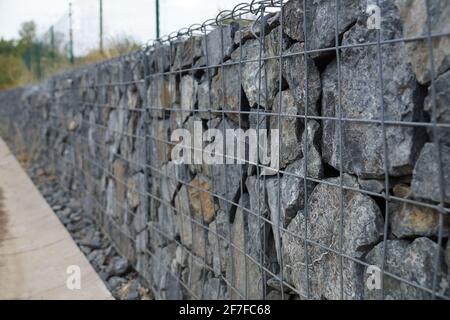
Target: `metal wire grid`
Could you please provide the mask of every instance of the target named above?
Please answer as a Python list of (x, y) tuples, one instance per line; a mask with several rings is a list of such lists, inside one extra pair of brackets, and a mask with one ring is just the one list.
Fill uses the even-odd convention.
[[(180, 108), (168, 108), (156, 105), (154, 101), (147, 101), (147, 94), (144, 95), (141, 107), (130, 109), (107, 103), (83, 100), (81, 94), (74, 94), (75, 101), (61, 101), (55, 96), (53, 106), (58, 109), (49, 115), (55, 120), (49, 129), (54, 137), (65, 138), (66, 150), (74, 150), (75, 144), (88, 145), (89, 140), (85, 134), (93, 128), (96, 137), (103, 137), (108, 131), (117, 138), (132, 139), (145, 145), (146, 160), (149, 158), (148, 142), (164, 143), (164, 156), (167, 163), (167, 149), (177, 143), (151, 135), (152, 116), (161, 112), (198, 114), (208, 112), (210, 121), (213, 114), (219, 115), (225, 131), (225, 116), (238, 114), (240, 128), (242, 115), (254, 113), (257, 117), (257, 131), (260, 123), (259, 118), (276, 116), (278, 129), (282, 130), (281, 121), (287, 117), (304, 119), (305, 129), (308, 119), (337, 121), (339, 128), (340, 167), (338, 184), (308, 176), (306, 164), (303, 176), (281, 170), (277, 171), (278, 199), (280, 199), (280, 175), (294, 177), (303, 182), (305, 191), (305, 204), (308, 203), (308, 182), (333, 186), (340, 189), (339, 250), (334, 249), (308, 238), (308, 218), (305, 223), (303, 234), (294, 234), (282, 226), (280, 213), (277, 223), (257, 212), (253, 212), (240, 203), (216, 193), (214, 178), (212, 190), (207, 190), (169, 174), (166, 167), (164, 171), (150, 163), (141, 163), (110, 150), (109, 146), (101, 141), (95, 141), (96, 147), (107, 155), (106, 159), (119, 159), (126, 162), (127, 166), (145, 174), (147, 183), (150, 177), (170, 180), (242, 210), (245, 215), (257, 217), (260, 226), (277, 228), (279, 237), (285, 233), (304, 242), (306, 266), (310, 265), (308, 252), (310, 247), (316, 246), (339, 257), (340, 297), (344, 299), (343, 259), (368, 267), (369, 263), (346, 254), (343, 249), (344, 205), (344, 191), (355, 191), (383, 200), (385, 205), (385, 220), (383, 236), (383, 248), (382, 279), (389, 277), (429, 293), (432, 298), (450, 298), (437, 292), (437, 276), (440, 254), (435, 255), (433, 286), (428, 288), (398, 276), (386, 270), (387, 241), (389, 214), (389, 204), (393, 201), (412, 204), (437, 210), (439, 214), (439, 226), (438, 247), (442, 248), (443, 234), (443, 217), (450, 212), (445, 206), (445, 195), (439, 138), (435, 141), (439, 172), (440, 203), (434, 204), (394, 196), (387, 192), (379, 193), (343, 185), (342, 152), (342, 129), (346, 123), (380, 124), (383, 136), (383, 150), (385, 182), (385, 190), (390, 190), (388, 167), (389, 160), (386, 140), (386, 126), (402, 126), (431, 127), (436, 138), (438, 128), (450, 128), (450, 123), (437, 123), (435, 81), (436, 77), (433, 54), (432, 38), (450, 36), (450, 34), (431, 34), (429, 4), (427, 0), (428, 33), (422, 37), (383, 40), (378, 30), (376, 42), (347, 45), (340, 45), (338, 28), (340, 0), (336, 0), (335, 33), (335, 46), (324, 49), (308, 50), (308, 33), (305, 33), (305, 50), (289, 54), (283, 53), (281, 40), (278, 56), (267, 56), (264, 51), (264, 27), (260, 28), (258, 59), (243, 59), (240, 17), (248, 13), (256, 14), (257, 18), (253, 25), (265, 25), (268, 11), (274, 10), (280, 12), (280, 40), (284, 29), (283, 4), (287, 1), (254, 1), (250, 4), (240, 4), (231, 11), (225, 11), (213, 19), (172, 34), (147, 46), (141, 51), (96, 65), (97, 70), (107, 69), (115, 64), (139, 58), (135, 68), (144, 66), (143, 78), (130, 80), (111, 78), (109, 82), (84, 85), (72, 85), (66, 88), (55, 88), (55, 95), (64, 94), (66, 90), (100, 90), (111, 87), (115, 89), (122, 88), (125, 95), (129, 86), (143, 86), (146, 92), (151, 82), (166, 77), (190, 74), (195, 82), (194, 72), (205, 72), (208, 85), (209, 106), (205, 109), (184, 110)], [(223, 72), (226, 67), (234, 64), (239, 66), (239, 80), (242, 84), (242, 66), (246, 63), (257, 62), (261, 71), (266, 60), (278, 60), (279, 76), (279, 92), (281, 92), (282, 62), (285, 58), (300, 55), (304, 55), (304, 70), (306, 84), (309, 79), (307, 60), (308, 55), (324, 51), (335, 51), (337, 65), (339, 98), (336, 117), (315, 116), (308, 113), (308, 83), (304, 100), (305, 110), (303, 115), (282, 114), (280, 106), (278, 112), (257, 109), (256, 111), (241, 110), (242, 97), (239, 93), (239, 110), (225, 110), (224, 96), (219, 110), (212, 110), (211, 105), (211, 71), (218, 68)], [(432, 123), (420, 122), (386, 121), (383, 95), (384, 82), (381, 53), (383, 45), (406, 42), (411, 41), (426, 41), (429, 49), (431, 73)], [(341, 111), (341, 72), (340, 68), (341, 50), (349, 48), (372, 46), (377, 48), (377, 59), (381, 120), (345, 118)], [(207, 233), (214, 234), (220, 247), (220, 241), (227, 243), (230, 250), (235, 250), (244, 255), (245, 271), (250, 262), (258, 265), (263, 276), (261, 290), (262, 298), (266, 298), (265, 281), (269, 278), (275, 278), (279, 283), (283, 299), (287, 289), (306, 299), (310, 298), (310, 276), (306, 267), (306, 293), (302, 292), (286, 281), (283, 272), (283, 261), (281, 256), (279, 272), (275, 272), (267, 266), (264, 255), (266, 242), (261, 241), (259, 260), (249, 254), (246, 247), (235, 246), (231, 238), (231, 223), (227, 238), (210, 228), (206, 224), (168, 202), (150, 190), (132, 190), (146, 199), (149, 210), (159, 207), (150, 205), (151, 201), (170, 210), (190, 221), (192, 234), (199, 231), (203, 232), (204, 257), (197, 256), (194, 240), (190, 249), (179, 240), (170, 236), (149, 221), (148, 230), (157, 233), (169, 242), (174, 243), (188, 255), (191, 265), (193, 260), (212, 273), (213, 269), (207, 262)], [(149, 55), (158, 55), (158, 50), (169, 50), (169, 57), (160, 56), (172, 62), (175, 44), (194, 36), (204, 36), (214, 28), (220, 28), (231, 21), (238, 23), (240, 58), (238, 62), (224, 61), (223, 50), (220, 64), (213, 65), (208, 62), (208, 37), (205, 41), (206, 66), (194, 67), (194, 54), (192, 50), (192, 63), (190, 67), (178, 70), (149, 71), (148, 64)], [(86, 109), (88, 115), (90, 110), (121, 110), (137, 114), (147, 124), (143, 135), (113, 130), (106, 125), (81, 119), (83, 128), (90, 129), (82, 132), (66, 130), (64, 124), (71, 120), (65, 111), (74, 105)], [(74, 162), (62, 157), (61, 150), (53, 149), (48, 155), (55, 165), (62, 160), (73, 168), (74, 184), (77, 190), (86, 190), (86, 180), (94, 181), (98, 193), (105, 188), (101, 179), (90, 173), (87, 164), (96, 168), (106, 177), (125, 188), (125, 195), (129, 191), (126, 181), (120, 181), (109, 163), (98, 163), (98, 159), (86, 149), (82, 154), (74, 154)], [(136, 239), (125, 231), (107, 212), (106, 204), (93, 193), (85, 192), (81, 195), (91, 198), (95, 205), (96, 218), (101, 226), (108, 226), (105, 232), (111, 236), (110, 226), (126, 238), (136, 247)], [(153, 262), (159, 261), (160, 267), (166, 270), (194, 299), (212, 298), (200, 296), (192, 290), (191, 275), (187, 284), (147, 247), (143, 254), (153, 258)], [(244, 292), (234, 284), (234, 269), (228, 278), (221, 269), (218, 276), (238, 298), (248, 298), (248, 288), (258, 284), (248, 283), (247, 271)], [(258, 87), (258, 106), (267, 94), (262, 94), (262, 72), (259, 72)], [(61, 185), (66, 191), (78, 194), (70, 184), (68, 187), (63, 175), (57, 175)], [(259, 164), (259, 153), (257, 164), (245, 162), (256, 166), (257, 176), (261, 176), (259, 171), (269, 167)], [(119, 209), (132, 218), (137, 214), (125, 206)], [(304, 23), (306, 24), (307, 0), (303, 0)], [(258, 180), (258, 190), (265, 185), (265, 176)], [(71, 78), (73, 73), (62, 74), (60, 79)], [(222, 76), (221, 90), (226, 91), (226, 84)], [(241, 179), (240, 198), (243, 198), (243, 179)], [(308, 217), (308, 205), (305, 205), (304, 214)], [(308, 146), (305, 142), (305, 159), (307, 158)], [(206, 271), (202, 278), (202, 289), (205, 283)], [(221, 47), (225, 45), (221, 31)], [(384, 281), (382, 281), (382, 291), (384, 299)], [(229, 251), (231, 260), (236, 256)], [(282, 202), (278, 201), (278, 212)], [(192, 146), (192, 150), (202, 151)], [(227, 176), (227, 165), (224, 169)], [(112, 237), (113, 242), (118, 240)]]

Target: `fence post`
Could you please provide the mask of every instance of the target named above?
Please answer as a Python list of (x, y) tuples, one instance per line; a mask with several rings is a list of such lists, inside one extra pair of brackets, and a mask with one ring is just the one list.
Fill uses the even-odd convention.
[(34, 46), (34, 52), (36, 64), (36, 77), (39, 79), (41, 79), (42, 75), (41, 64), (41, 46), (40, 42), (37, 42)]
[(72, 13), (72, 4), (70, 1), (69, 6), (69, 59), (71, 64), (75, 63), (74, 62), (73, 43), (73, 32)]
[(55, 44), (54, 30), (54, 26), (52, 25), (50, 28), (50, 44), (51, 48), (50, 51), (51, 67), (53, 68), (55, 64), (56, 51)]
[(104, 54), (103, 53), (103, 14), (103, 0), (99, 0), (99, 47), (100, 53)]
[(156, 0), (156, 39), (159, 39), (160, 37), (160, 15), (159, 4), (159, 0)]

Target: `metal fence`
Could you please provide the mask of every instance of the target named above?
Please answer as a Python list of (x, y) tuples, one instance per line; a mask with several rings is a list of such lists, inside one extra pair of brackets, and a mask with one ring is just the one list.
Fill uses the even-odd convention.
[[(84, 197), (98, 221), (123, 254), (129, 257), (160, 298), (268, 298), (293, 299), (450, 298), (445, 252), (448, 233), (448, 129), (442, 82), (443, 73), (441, 55), (448, 54), (448, 30), (433, 30), (439, 23), (439, 12), (448, 12), (448, 4), (441, 1), (416, 1), (404, 11), (423, 15), (414, 19), (416, 27), (422, 23), (425, 29), (415, 34), (402, 11), (389, 1), (373, 1), (368, 12), (366, 1), (266, 1), (241, 4), (200, 25), (193, 25), (151, 43), (140, 51), (53, 78), (49, 111), (49, 126), (46, 136), (50, 147), (45, 154), (55, 166), (61, 186), (76, 197)], [(179, 143), (169, 138), (174, 129), (191, 125), (192, 118), (201, 121), (204, 128), (279, 129), (279, 168), (274, 175), (261, 174), (271, 166), (263, 164), (258, 153), (257, 161), (228, 165), (173, 165), (170, 152)], [(412, 52), (423, 58), (416, 69)], [(256, 15), (256, 21), (242, 19), (247, 14)], [(377, 9), (381, 15), (381, 26), (377, 28)]]

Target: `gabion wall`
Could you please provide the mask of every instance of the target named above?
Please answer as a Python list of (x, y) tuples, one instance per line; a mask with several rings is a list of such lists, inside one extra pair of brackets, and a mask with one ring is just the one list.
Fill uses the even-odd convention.
[[(161, 299), (414, 299), (449, 298), (450, 160), (450, 3), (446, 0), (400, 0), (394, 1), (336, 0), (292, 1), (261, 1), (240, 5), (200, 25), (195, 25), (168, 36), (138, 52), (53, 77), (36, 86), (0, 93), (1, 133), (15, 150), (27, 151), (53, 169), (61, 187), (82, 202), (85, 214), (93, 217)], [(175, 164), (171, 152), (178, 142), (170, 139), (174, 129), (185, 128), (193, 132), (197, 120), (203, 129), (279, 129), (279, 171), (265, 175), (263, 162), (239, 164)], [(247, 20), (248, 13), (257, 19)]]

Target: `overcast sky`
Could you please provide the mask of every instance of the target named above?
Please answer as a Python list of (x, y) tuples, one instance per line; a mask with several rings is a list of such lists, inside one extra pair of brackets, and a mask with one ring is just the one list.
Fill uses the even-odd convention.
[[(38, 34), (43, 35), (51, 25), (56, 25), (55, 29), (67, 34), (68, 21), (67, 16), (69, 2), (73, 2), (74, 12), (74, 21), (75, 25), (74, 38), (75, 51), (79, 53), (94, 47), (98, 44), (98, 32), (99, 0), (0, 0), (0, 37), (7, 39), (17, 38), (20, 24), (25, 21), (34, 20), (38, 26)], [(130, 36), (143, 43), (156, 37), (155, 18), (155, 0), (103, 0), (105, 37), (109, 39), (126, 35)], [(216, 15), (220, 9), (230, 9), (243, 0), (160, 0), (161, 34), (164, 35), (195, 23), (199, 23)]]

